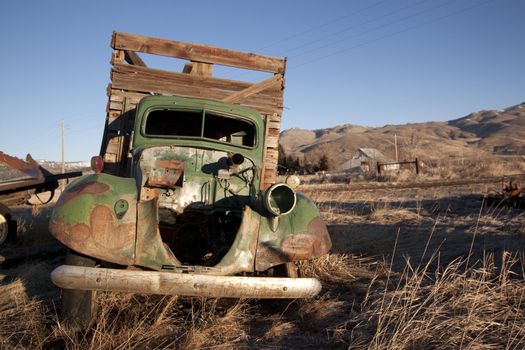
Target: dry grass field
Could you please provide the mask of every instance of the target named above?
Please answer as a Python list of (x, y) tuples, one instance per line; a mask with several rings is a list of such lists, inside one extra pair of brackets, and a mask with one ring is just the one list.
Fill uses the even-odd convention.
[(525, 214), (523, 210), (485, 203), (483, 195), (486, 186), (463, 188), (361, 192), (324, 192), (321, 185), (305, 187), (304, 193), (317, 203), (329, 227), (334, 245), (331, 254), (314, 261), (299, 263), (302, 275), (319, 277), (323, 285), (322, 293), (313, 300), (270, 301), (266, 300), (227, 300), (100, 293), (99, 300), (102, 312), (93, 328), (86, 333), (76, 333), (58, 321), (60, 291), (49, 281), (49, 272), (63, 261), (64, 252), (47, 232), (46, 225), (51, 209), (17, 208), (17, 214), (22, 219), (20, 243), (0, 249), (0, 255), (8, 258), (0, 267), (0, 349), (33, 349), (237, 349), (241, 348), (276, 349), (525, 349)]

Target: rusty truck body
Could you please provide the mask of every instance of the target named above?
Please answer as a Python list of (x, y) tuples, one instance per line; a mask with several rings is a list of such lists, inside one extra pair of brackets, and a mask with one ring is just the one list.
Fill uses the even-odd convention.
[[(112, 39), (113, 53), (112, 83), (108, 89), (109, 99), (105, 132), (100, 156), (92, 158), (93, 174), (83, 177), (68, 185), (56, 204), (50, 223), (51, 233), (71, 250), (65, 264), (54, 270), (51, 277), (54, 283), (64, 289), (63, 302), (69, 318), (75, 320), (93, 317), (94, 292), (99, 290), (218, 297), (273, 298), (312, 297), (320, 291), (320, 283), (314, 278), (299, 278), (293, 262), (316, 258), (328, 252), (332, 243), (316, 206), (286, 183), (276, 183), (277, 147), (283, 99), (285, 60), (204, 46), (114, 32)], [(273, 76), (257, 84), (211, 77), (213, 63), (270, 72)], [(182, 74), (147, 68), (136, 52), (166, 55), (190, 60)]]

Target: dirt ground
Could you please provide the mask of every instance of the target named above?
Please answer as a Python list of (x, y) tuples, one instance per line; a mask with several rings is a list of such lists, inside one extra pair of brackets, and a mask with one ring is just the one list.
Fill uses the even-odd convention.
[(324, 289), (319, 296), (311, 300), (273, 301), (263, 300), (223, 300), (131, 295), (101, 292), (99, 300), (102, 312), (92, 330), (83, 333), (70, 330), (59, 322), (60, 292), (49, 280), (49, 272), (63, 262), (65, 251), (47, 232), (47, 223), (52, 207), (39, 208), (21, 207), (15, 210), (21, 224), (18, 241), (0, 249), (0, 302), (0, 348), (89, 349), (160, 349), (165, 348), (198, 349), (210, 348), (315, 349), (323, 348), (394, 349), (476, 349), (525, 349), (525, 272), (525, 211), (487, 202), (483, 194), (487, 188), (440, 189), (363, 192), (325, 192), (320, 185), (304, 192), (316, 203), (328, 224), (333, 243), (332, 253), (313, 262), (300, 262), (300, 270), (304, 276), (315, 276), (321, 280)]

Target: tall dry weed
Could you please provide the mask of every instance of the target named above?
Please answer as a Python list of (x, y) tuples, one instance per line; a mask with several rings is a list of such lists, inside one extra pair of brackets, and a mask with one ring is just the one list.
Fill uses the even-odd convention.
[(344, 340), (351, 348), (366, 349), (522, 349), (525, 345), (525, 297), (524, 281), (525, 275), (516, 273), (516, 267), (523, 263), (520, 257), (503, 252), (503, 266), (496, 268), (493, 255), (486, 255), (478, 268), (466, 268), (466, 261), (462, 259), (453, 262), (444, 268), (433, 272), (425, 268), (412, 268), (408, 263), (403, 273), (384, 290), (371, 289), (360, 308), (360, 312), (346, 322), (344, 326)]

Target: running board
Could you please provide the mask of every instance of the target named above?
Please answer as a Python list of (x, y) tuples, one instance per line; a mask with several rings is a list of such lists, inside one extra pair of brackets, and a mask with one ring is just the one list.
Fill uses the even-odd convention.
[(276, 298), (280, 299), (309, 298), (313, 297), (321, 291), (321, 283), (316, 278), (288, 278), (266, 277), (222, 276), (195, 274), (187, 274), (153, 271), (140, 271), (61, 265), (51, 272), (51, 279), (55, 285), (63, 289), (70, 289), (123, 292), (132, 293), (211, 297), (220, 298)]

